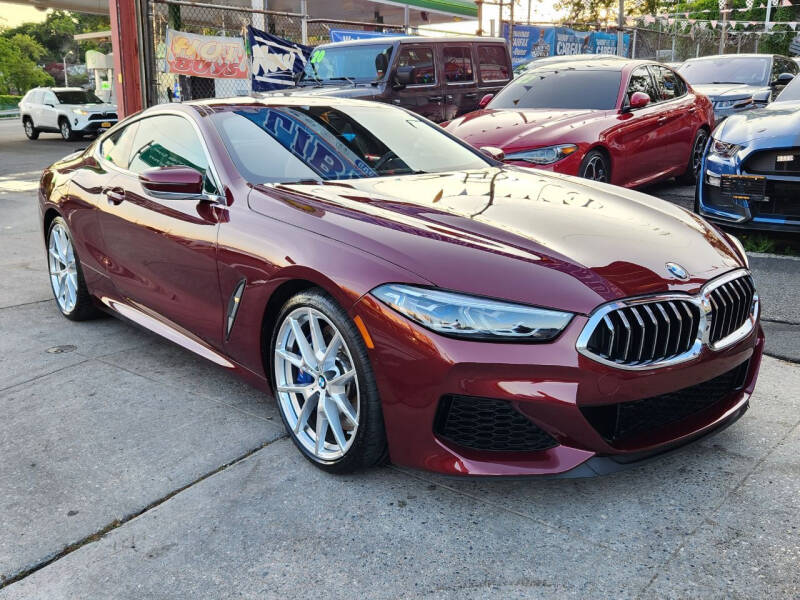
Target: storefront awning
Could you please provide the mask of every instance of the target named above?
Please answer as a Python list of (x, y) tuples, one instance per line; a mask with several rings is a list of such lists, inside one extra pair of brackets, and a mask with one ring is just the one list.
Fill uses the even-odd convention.
[(407, 0), (403, 2), (391, 0), (370, 0), (375, 3), (399, 6), (408, 6), (415, 10), (427, 11), (456, 16), (463, 17), (477, 18), (478, 12), (477, 7), (474, 1), (466, 0)]

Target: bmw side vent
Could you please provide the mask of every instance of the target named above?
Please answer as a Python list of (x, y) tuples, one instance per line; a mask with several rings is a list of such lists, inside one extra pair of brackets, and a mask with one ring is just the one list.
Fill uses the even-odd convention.
[(229, 339), (239, 308), (246, 283), (246, 279), (241, 279), (237, 284), (229, 300), (227, 309), (226, 332), (226, 341)]
[(593, 312), (578, 339), (576, 347), (580, 353), (600, 363), (624, 369), (644, 369), (672, 365), (696, 358), (705, 346), (718, 351), (747, 337), (754, 329), (758, 314), (759, 300), (750, 273), (744, 270), (738, 270), (711, 281), (696, 295), (669, 293), (617, 301), (602, 306)]

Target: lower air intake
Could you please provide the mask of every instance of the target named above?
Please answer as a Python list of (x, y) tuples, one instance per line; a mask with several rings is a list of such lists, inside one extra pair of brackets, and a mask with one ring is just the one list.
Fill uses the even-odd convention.
[(434, 424), (434, 432), (438, 437), (466, 448), (478, 450), (519, 452), (540, 451), (559, 445), (551, 436), (537, 426), (505, 400), (455, 395), (448, 395), (441, 398)]

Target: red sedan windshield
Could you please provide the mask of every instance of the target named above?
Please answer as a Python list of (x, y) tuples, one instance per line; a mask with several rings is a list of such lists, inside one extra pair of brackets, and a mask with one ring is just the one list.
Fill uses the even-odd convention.
[(588, 69), (584, 70), (571, 68), (560, 70), (530, 70), (500, 91), (490, 104), (489, 109), (576, 109), (609, 110), (615, 109), (621, 81), (621, 72), (617, 70)]

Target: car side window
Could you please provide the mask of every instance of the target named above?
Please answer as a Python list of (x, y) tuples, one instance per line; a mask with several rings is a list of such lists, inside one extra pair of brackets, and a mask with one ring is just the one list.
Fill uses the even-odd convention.
[(478, 53), (480, 76), (482, 81), (487, 82), (505, 81), (509, 79), (510, 75), (504, 48), (498, 45), (490, 46), (478, 46)]
[(115, 132), (103, 140), (100, 145), (100, 155), (106, 160), (123, 169), (128, 169), (131, 149), (133, 140), (139, 123), (135, 122)]
[(41, 103), (44, 104), (49, 104), (55, 106), (59, 104), (57, 98), (53, 92), (48, 90), (49, 91), (44, 91), (42, 96)]
[(449, 83), (461, 83), (474, 81), (474, 77), (473, 66), (470, 47), (466, 46), (445, 46), (443, 49), (445, 80)]
[(651, 67), (658, 87), (660, 99), (666, 101), (681, 97), (686, 93), (686, 89), (682, 79), (672, 70), (663, 66), (656, 65)]
[(436, 82), (436, 74), (433, 49), (429, 46), (414, 46), (406, 45), (401, 47), (398, 58), (397, 67), (413, 67), (413, 78), (409, 85), (434, 85)]
[(178, 115), (157, 115), (143, 119), (138, 122), (138, 128), (133, 138), (128, 169), (135, 173), (141, 173), (149, 169), (172, 166), (185, 166), (193, 168), (203, 174), (206, 180), (206, 191), (215, 192), (207, 174), (209, 167), (202, 143), (197, 133), (188, 120)]
[(649, 71), (645, 65), (637, 68), (632, 72), (626, 94), (626, 104), (630, 104), (630, 99), (633, 94), (637, 92), (647, 93), (653, 103), (659, 102), (659, 95)]

